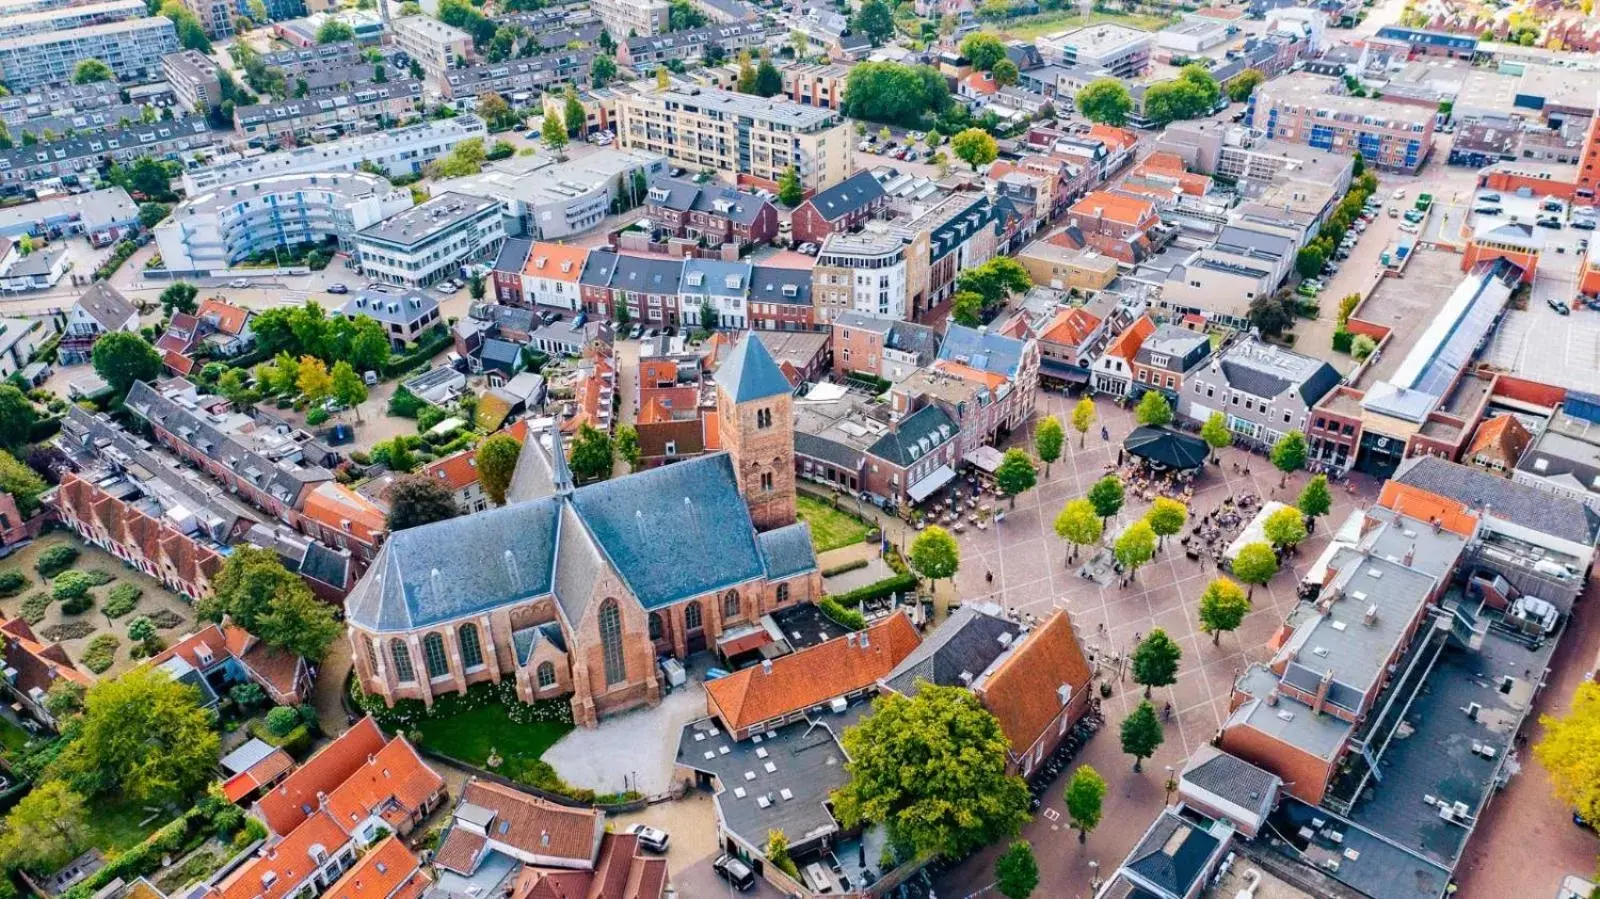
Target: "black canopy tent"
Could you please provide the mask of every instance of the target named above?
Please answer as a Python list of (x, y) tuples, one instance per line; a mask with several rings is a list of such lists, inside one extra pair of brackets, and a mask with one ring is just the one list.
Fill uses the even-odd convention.
[(1158, 467), (1185, 470), (1197, 468), (1204, 464), (1210, 452), (1209, 446), (1199, 438), (1161, 428), (1142, 426), (1130, 433), (1124, 442), (1124, 450)]

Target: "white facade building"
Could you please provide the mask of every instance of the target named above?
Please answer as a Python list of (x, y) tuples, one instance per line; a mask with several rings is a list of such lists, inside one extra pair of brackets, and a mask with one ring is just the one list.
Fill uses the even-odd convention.
[(91, 58), (104, 61), (121, 81), (131, 81), (157, 78), (161, 71), (160, 58), (179, 49), (175, 26), (170, 19), (158, 16), (32, 34), (0, 40), (0, 76), (13, 92), (24, 91), (38, 86), (69, 83), (78, 63)]
[(666, 0), (591, 0), (590, 9), (602, 22), (611, 36), (620, 43), (630, 36), (645, 37), (668, 32), (670, 7)]
[(103, 2), (72, 6), (68, 8), (0, 16), (0, 39), (56, 31), (64, 31), (93, 25), (139, 18), (147, 15), (147, 8), (142, 0), (107, 0)]
[(506, 237), (499, 201), (446, 191), (423, 203), (368, 226), (355, 235), (354, 243), (362, 273), (385, 283), (411, 287), (424, 287), (455, 276), (467, 263), (492, 261)]
[(906, 244), (896, 235), (866, 231), (858, 234), (847, 233), (830, 235), (823, 244), (813, 271), (813, 294), (818, 324), (824, 324), (837, 312), (850, 311), (873, 317), (901, 320), (907, 317)]
[(620, 193), (635, 188), (636, 173), (643, 173), (642, 183), (647, 185), (668, 171), (668, 158), (658, 153), (609, 148), (561, 163), (544, 154), (531, 157), (513, 157), (490, 165), (480, 174), (440, 182), (440, 189), (499, 201), (512, 235), (541, 240), (553, 240), (588, 231), (600, 225)]
[(458, 65), (461, 60), (472, 58), (472, 37), (462, 30), (426, 16), (406, 16), (393, 20), (392, 27), (395, 44), (421, 65), (430, 84), (436, 87), (444, 83), (446, 72)]

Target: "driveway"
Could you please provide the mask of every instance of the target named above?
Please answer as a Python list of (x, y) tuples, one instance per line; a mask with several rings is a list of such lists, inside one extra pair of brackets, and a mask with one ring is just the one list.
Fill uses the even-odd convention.
[(672, 884), (679, 895), (690, 899), (749, 899), (787, 899), (786, 895), (764, 880), (757, 877), (755, 886), (751, 890), (744, 892), (737, 891), (717, 874), (712, 867), (716, 854), (706, 856), (682, 872), (672, 872)]

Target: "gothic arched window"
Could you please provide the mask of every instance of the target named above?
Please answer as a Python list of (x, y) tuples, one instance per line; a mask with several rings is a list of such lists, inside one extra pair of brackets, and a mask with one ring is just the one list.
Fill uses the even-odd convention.
[(603, 654), (606, 682), (608, 686), (622, 682), (626, 677), (626, 673), (619, 608), (615, 598), (606, 598), (599, 611), (598, 622)]

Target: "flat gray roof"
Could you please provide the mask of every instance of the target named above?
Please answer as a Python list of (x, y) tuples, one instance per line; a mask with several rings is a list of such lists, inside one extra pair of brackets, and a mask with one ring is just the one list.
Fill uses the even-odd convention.
[(363, 229), (359, 234), (359, 238), (380, 240), (406, 246), (419, 244), (437, 234), (478, 216), (486, 210), (498, 210), (498, 199), (472, 196), (461, 193), (447, 191), (432, 198), (422, 204), (403, 211)]

